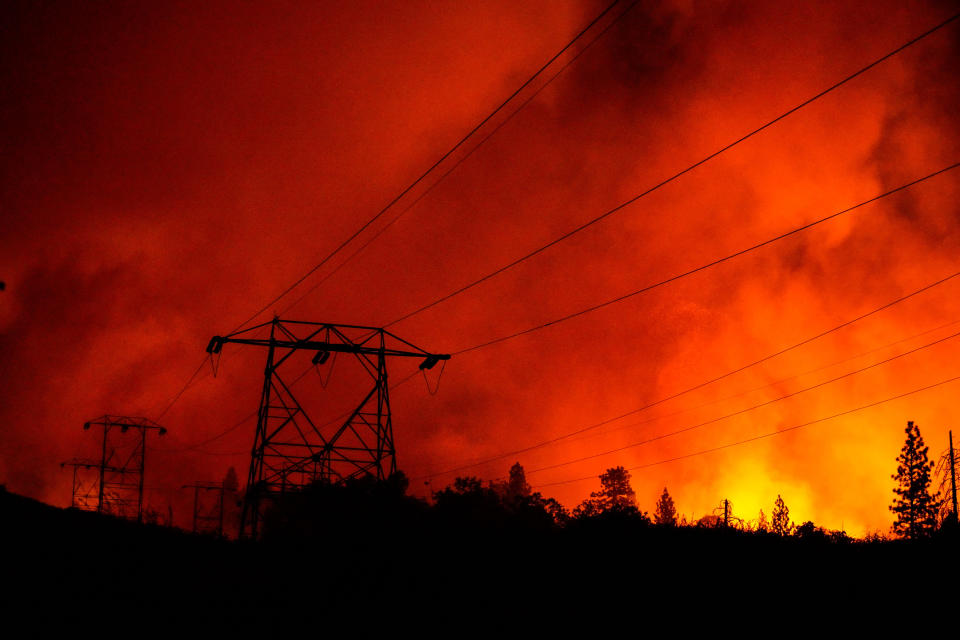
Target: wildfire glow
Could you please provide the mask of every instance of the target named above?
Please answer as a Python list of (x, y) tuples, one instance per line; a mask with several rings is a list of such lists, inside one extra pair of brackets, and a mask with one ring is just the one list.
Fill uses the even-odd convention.
[[(104, 412), (157, 417), (197, 366), (209, 336), (227, 331), (291, 283), (396, 195), (599, 12), (600, 3), (568, 2), (321, 4), (285, 8), (248, 3), (3, 8), (9, 29), (0, 73), (10, 107), (5, 113), (0, 250), (0, 379), (0, 483), (55, 504), (68, 503), (70, 479), (57, 463), (93, 446), (79, 425)], [(284, 316), (379, 326), (498, 268), (699, 160), (948, 17), (949, 10), (934, 2), (674, 3), (632, 11), (372, 245)], [(434, 397), (417, 378), (392, 392), (399, 465), (412, 478), (538, 443), (653, 402), (786, 347), (960, 270), (960, 180), (951, 172), (743, 257), (566, 323), (451, 359)], [(432, 352), (453, 352), (602, 302), (840, 210), (960, 160), (960, 24), (955, 23), (607, 220), (470, 291), (391, 328)], [(959, 375), (960, 338), (742, 415), (610, 455), (539, 472), (530, 471), (690, 426), (843, 374), (960, 330), (959, 278), (749, 370), (595, 431), (463, 472), (491, 479), (520, 460), (532, 485), (572, 507), (598, 487), (598, 481), (559, 482), (664, 460), (817, 419)], [(891, 474), (907, 420), (915, 420), (935, 455), (946, 447), (947, 429), (957, 428), (957, 383), (770, 438), (631, 472), (641, 509), (650, 510), (665, 485), (687, 518), (700, 518), (728, 498), (739, 517), (754, 519), (781, 494), (795, 519), (857, 534), (890, 527)], [(204, 373), (163, 418), (171, 450), (216, 436), (257, 407), (263, 353), (227, 348), (217, 378)], [(254, 426), (250, 423), (196, 450), (147, 453), (152, 499), (184, 506), (191, 497), (175, 489), (187, 480), (221, 478), (230, 465), (243, 477)], [(353, 403), (349, 373), (324, 393), (314, 376), (301, 383), (321, 423)], [(267, 314), (283, 309), (331, 270), (327, 266)], [(432, 478), (434, 490), (454, 477)]]

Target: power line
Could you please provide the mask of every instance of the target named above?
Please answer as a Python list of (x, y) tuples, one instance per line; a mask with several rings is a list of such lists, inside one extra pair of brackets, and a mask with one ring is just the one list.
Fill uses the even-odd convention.
[[(368, 228), (420, 183), (537, 78), (544, 71), (560, 57), (607, 14), (621, 0), (615, 0), (506, 99), (414, 181), (403, 190), (378, 212), (318, 263), (312, 267), (302, 276), (230, 332), (236, 332), (284, 297), (322, 267)], [(450, 170), (444, 174), (422, 195), (356, 251), (342, 264), (324, 278), (317, 286), (321, 284), (367, 246), (409, 209), (488, 139), (507, 121), (528, 103), (528, 99), (502, 123), (487, 136)], [(197, 369), (187, 380), (182, 387), (158, 417), (162, 418), (191, 386), (205, 363), (201, 362)], [(585, 50), (638, 3), (634, 2), (583, 49)], [(532, 95), (535, 96), (570, 64), (570, 62)], [(302, 296), (286, 309), (291, 308), (301, 301)], [(571, 61), (580, 56), (582, 50)], [(315, 287), (306, 293), (313, 291)]]
[(615, 0), (607, 7), (530, 77), (505, 100), (461, 138), (452, 148), (445, 153), (415, 180), (329, 254), (274, 298), (229, 333), (236, 332), (285, 296), (323, 266), (335, 255), (350, 243), (426, 178), (431, 173), (528, 86), (546, 69), (562, 55), (611, 10), (620, 0)]
[(835, 90), (949, 24), (960, 17), (959, 12), (930, 29), (915, 37), (886, 54), (764, 124), (696, 162), (609, 210), (569, 231), (534, 250), (475, 280), (429, 303), (399, 317), (386, 325), (388, 327), (405, 320), (446, 301), (516, 266), (631, 205), (647, 195), (674, 181), (732, 148), (749, 139), (782, 120)]
[(473, 462), (463, 464), (450, 469), (420, 476), (414, 479), (430, 478), (453, 473), (531, 451), (620, 420), (696, 391), (815, 341), (894, 306), (960, 276), (960, 270), (947, 276), (819, 333), (746, 364), (707, 380), (614, 417), (603, 420), (550, 439)]
[[(960, 375), (891, 397), (804, 423), (776, 430), (741, 440), (710, 448), (654, 462), (628, 467), (630, 471), (656, 466), (742, 445), (837, 418), (890, 402), (960, 380)], [(596, 474), (592, 475), (538, 485), (537, 488), (573, 483), (597, 478)]]
[(588, 455), (562, 462), (533, 469), (526, 473), (534, 473), (561, 467), (596, 458), (641, 446), (670, 437), (698, 429), (775, 403), (828, 385), (926, 349), (960, 336), (960, 331), (953, 334), (867, 366), (793, 392), (709, 420), (668, 432), (636, 442), (599, 453)]
[[(211, 356), (204, 356), (201, 360), (197, 368), (166, 406), (160, 413), (156, 419), (159, 420), (170, 411), (183, 394), (195, 384), (206, 377), (198, 378), (198, 376), (208, 361), (211, 361)], [(217, 375), (213, 372), (214, 377)], [(207, 374), (212, 372), (207, 372)]]
[(582, 48), (543, 84), (534, 91), (513, 111), (499, 123), (465, 154), (461, 157), (434, 182), (351, 254), (302, 295), (281, 311), (281, 316), (304, 300), (364, 250), (428, 195), (446, 178), (458, 168), (507, 124), (559, 76), (576, 61), (640, 2), (636, 0), (615, 17)]
[[(612, 209), (528, 254), (461, 288), (389, 323), (385, 327), (391, 326), (445, 301), (515, 266), (607, 217), (687, 173), (733, 147), (750, 138), (788, 116), (831, 92), (912, 45), (942, 28), (960, 17), (958, 13), (824, 90), (756, 129), (681, 171)], [(423, 174), (368, 221), (356, 232), (299, 279), (242, 323), (235, 330), (240, 329), (273, 304), (278, 301), (320, 268), (419, 183), (507, 104), (568, 49), (617, 4), (618, 0), (610, 5), (596, 18), (517, 90), (443, 156)], [(465, 349), (457, 353), (463, 353), (488, 346), (526, 334), (603, 307), (628, 297), (639, 294), (642, 290), (620, 298), (557, 320)], [(202, 361), (197, 369), (190, 377), (158, 417), (163, 417), (174, 405), (191, 385), (204, 365)], [(635, 3), (613, 21), (619, 20), (634, 7)], [(645, 290), (666, 284), (666, 281), (651, 286)], [(611, 23), (600, 35), (610, 28)], [(700, 268), (706, 268), (713, 265), (706, 265)], [(449, 175), (448, 171), (441, 179)], [(369, 244), (368, 241), (360, 250)], [(359, 251), (350, 256), (349, 260)]]
[(197, 368), (171, 400), (161, 412), (157, 416), (156, 420), (158, 421), (162, 419), (170, 410), (191, 385), (200, 373), (207, 361), (205, 357)]
[(789, 382), (813, 373), (819, 372), (877, 352), (960, 323), (959, 319), (938, 326), (857, 354), (853, 356), (792, 375), (773, 382), (739, 392), (690, 407), (652, 417), (641, 421), (619, 426), (605, 431), (582, 434), (578, 437), (569, 438), (573, 441), (602, 436), (684, 414), (696, 410), (731, 400), (765, 389)]
[(958, 162), (847, 208), (790, 230), (781, 234), (689, 270), (620, 296), (541, 324), (478, 344), (452, 353), (451, 355), (458, 355), (487, 347), (531, 333), (535, 332), (601, 309), (721, 264), (816, 226), (937, 176), (960, 167), (960, 162)]

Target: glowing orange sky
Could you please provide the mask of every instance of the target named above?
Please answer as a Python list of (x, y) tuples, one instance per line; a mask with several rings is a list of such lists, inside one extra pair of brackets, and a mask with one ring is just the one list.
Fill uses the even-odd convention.
[[(69, 474), (57, 464), (92, 447), (81, 423), (105, 412), (156, 417), (198, 364), (210, 335), (227, 332), (314, 264), (405, 187), (604, 7), (597, 2), (340, 3), (284, 7), (211, 3), (63, 6), (5, 4), (0, 73), (3, 88), (0, 273), (8, 288), (0, 297), (0, 483), (61, 506), (69, 501)], [(804, 100), (952, 14), (949, 3), (675, 3), (636, 9), (365, 252), (285, 315), (293, 318), (371, 325), (386, 323), (508, 262), (660, 181)], [(960, 184), (953, 172), (745, 257), (570, 322), (450, 360), (435, 397), (416, 379), (392, 394), (399, 467), (416, 476), (539, 442), (651, 402), (799, 341), (960, 269)], [(594, 227), (502, 276), (393, 327), (397, 334), (431, 351), (451, 352), (599, 303), (851, 205), (959, 160), (960, 27), (955, 23), (775, 126)], [(729, 497), (737, 514), (752, 519), (781, 493), (795, 518), (857, 533), (890, 527), (891, 477), (907, 420), (916, 420), (933, 452), (940, 453), (957, 419), (957, 384), (755, 443), (634, 472), (632, 480), (642, 507), (649, 510), (665, 484), (684, 514), (700, 517)], [(823, 380), (959, 330), (955, 326), (731, 400), (702, 405), (856, 355), (960, 318), (960, 283), (951, 282), (790, 354), (608, 428), (469, 471), (489, 479), (504, 474), (515, 459), (533, 470), (704, 421)], [(825, 416), (959, 374), (960, 339), (754, 412), (624, 452), (530, 475), (534, 486), (669, 458)], [(226, 350), (219, 377), (204, 376), (163, 418), (169, 449), (213, 437), (257, 407), (263, 353)], [(189, 503), (181, 483), (221, 477), (231, 464), (244, 476), (253, 427), (249, 424), (196, 452), (148, 454), (148, 484), (155, 505), (175, 501), (178, 522), (187, 523)], [(345, 383), (317, 401), (318, 420), (331, 418), (351, 405)], [(544, 488), (571, 508), (597, 486), (594, 480)], [(607, 430), (683, 409), (691, 411), (633, 427)], [(402, 362), (392, 373), (397, 381), (414, 365)], [(303, 394), (320, 393), (309, 380)]]

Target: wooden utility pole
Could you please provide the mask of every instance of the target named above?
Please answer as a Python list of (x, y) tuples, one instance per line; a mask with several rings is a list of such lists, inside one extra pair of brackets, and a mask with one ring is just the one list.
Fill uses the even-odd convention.
[(956, 480), (956, 474), (955, 457), (952, 436), (952, 429), (949, 432), (949, 459), (951, 478), (952, 495), (953, 517), (955, 523), (957, 523), (960, 516), (958, 513), (958, 504)]

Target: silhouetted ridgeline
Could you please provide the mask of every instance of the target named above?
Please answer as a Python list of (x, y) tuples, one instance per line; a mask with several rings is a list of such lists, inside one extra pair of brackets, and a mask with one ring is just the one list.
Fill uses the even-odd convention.
[(924, 541), (842, 542), (814, 533), (799, 538), (721, 528), (657, 526), (636, 509), (614, 510), (557, 524), (542, 505), (497, 500), (493, 489), (439, 492), (435, 506), (405, 495), (405, 483), (356, 482), (346, 486), (316, 486), (279, 504), (267, 515), (262, 542), (228, 541), (76, 511), (60, 509), (0, 491), (6, 584), (19, 585), (6, 602), (30, 602), (55, 608), (97, 606), (106, 593), (112, 605), (204, 612), (226, 608), (243, 613), (245, 620), (268, 619), (275, 607), (309, 607), (314, 615), (374, 610), (429, 616), (438, 611), (486, 611), (492, 606), (519, 607), (532, 616), (538, 608), (605, 601), (629, 604), (631, 615), (660, 610), (679, 611), (692, 604), (712, 610), (792, 599), (817, 600), (824, 606), (897, 597), (898, 584), (929, 584), (947, 562), (956, 562), (956, 540), (943, 537)]

